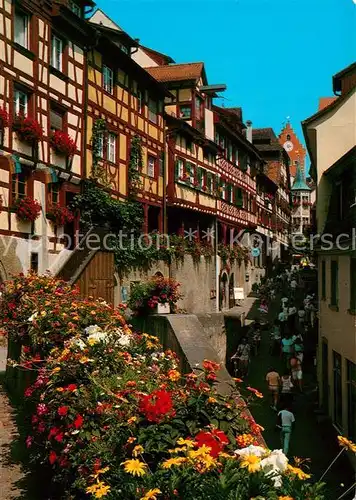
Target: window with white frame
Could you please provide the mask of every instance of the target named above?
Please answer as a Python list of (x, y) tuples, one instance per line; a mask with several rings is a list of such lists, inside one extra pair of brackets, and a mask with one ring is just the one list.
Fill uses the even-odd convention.
[(179, 158), (178, 158), (176, 163), (177, 167), (177, 178), (179, 179), (183, 179), (184, 177), (184, 163), (183, 159)]
[(99, 158), (103, 158), (104, 156), (104, 135), (103, 133), (99, 133), (97, 137), (98, 137), (98, 149), (97, 153)]
[(25, 48), (29, 49), (29, 16), (21, 11), (15, 11), (14, 32), (14, 41), (18, 44)]
[(29, 95), (25, 92), (19, 89), (15, 88), (14, 95), (14, 107), (15, 115), (20, 115), (27, 116), (28, 112), (28, 107)]
[(148, 157), (147, 168), (147, 175), (150, 177), (155, 177), (156, 158), (153, 156), (149, 155)]
[(114, 77), (114, 73), (112, 69), (105, 65), (103, 65), (103, 86), (104, 90), (111, 94), (113, 93)]
[(56, 69), (61, 72), (63, 68), (63, 42), (60, 38), (53, 34), (52, 39), (52, 44), (51, 61), (51, 65)]
[(112, 163), (116, 163), (116, 146), (117, 136), (113, 133), (108, 133), (107, 142), (107, 160), (111, 162)]
[(194, 184), (195, 180), (195, 170), (196, 166), (194, 164), (190, 163), (189, 164), (189, 171), (190, 183), (193, 184)]

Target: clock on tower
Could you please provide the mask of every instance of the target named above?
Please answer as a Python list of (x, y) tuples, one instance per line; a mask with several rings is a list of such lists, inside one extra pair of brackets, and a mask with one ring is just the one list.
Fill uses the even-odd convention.
[(294, 148), (294, 146), (292, 142), (290, 141), (286, 141), (283, 146), (284, 148), (287, 152), (291, 152)]

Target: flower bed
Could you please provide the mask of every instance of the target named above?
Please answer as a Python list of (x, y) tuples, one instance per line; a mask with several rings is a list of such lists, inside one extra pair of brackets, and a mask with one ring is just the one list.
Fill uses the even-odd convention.
[(59, 130), (55, 130), (51, 136), (50, 140), (50, 144), (53, 149), (57, 154), (66, 156), (66, 157), (70, 158), (76, 153), (77, 149), (75, 142), (68, 134)]
[(20, 198), (16, 200), (15, 205), (15, 210), (17, 218), (22, 221), (27, 222), (34, 222), (39, 216), (41, 212), (41, 206), (39, 202), (30, 197), (23, 197), (25, 198)]
[(173, 308), (182, 295), (178, 292), (180, 284), (172, 279), (166, 279), (162, 277), (157, 278), (153, 278), (147, 281), (136, 284), (132, 290), (128, 304), (129, 307), (138, 314), (144, 314), (150, 312), (159, 304), (163, 304), (168, 303)]
[(47, 214), (47, 218), (52, 221), (55, 226), (63, 226), (67, 223), (73, 222), (74, 218), (75, 218), (73, 213), (66, 207), (57, 206), (53, 206), (49, 212)]
[(13, 125), (13, 129), (17, 134), (20, 140), (31, 144), (36, 143), (43, 137), (43, 130), (40, 124), (36, 120), (26, 116), (22, 115), (17, 115), (14, 120)]
[(10, 338), (22, 342), (21, 368), (37, 375), (33, 384), (26, 389), (24, 403), (33, 428), (25, 441), (31, 457), (36, 464), (49, 465), (58, 484), (58, 496), (65, 498), (106, 498), (110, 500), (168, 500), (239, 499), (263, 498), (270, 500), (324, 500), (320, 485), (307, 483), (309, 476), (298, 467), (291, 465), (280, 450), (271, 452), (261, 446), (260, 429), (246, 410), (249, 402), (262, 396), (258, 391), (247, 387), (245, 402), (240, 399), (234, 383), (243, 391), (239, 380), (235, 380), (229, 396), (220, 396), (214, 388), (220, 366), (206, 359), (198, 371), (184, 375), (177, 371), (177, 357), (172, 351), (163, 351), (154, 336), (133, 333), (118, 311), (101, 302), (80, 299), (75, 289), (51, 277), (20, 276), (4, 286), (1, 317)]

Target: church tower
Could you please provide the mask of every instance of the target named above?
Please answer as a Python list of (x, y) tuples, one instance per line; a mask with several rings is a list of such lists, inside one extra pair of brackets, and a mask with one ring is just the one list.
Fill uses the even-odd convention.
[(282, 146), (286, 151), (290, 158), (290, 174), (293, 179), (296, 177), (298, 167), (300, 167), (305, 176), (306, 160), (306, 150), (305, 148), (298, 138), (291, 125), (288, 120), (286, 124), (283, 128), (279, 136), (279, 141)]

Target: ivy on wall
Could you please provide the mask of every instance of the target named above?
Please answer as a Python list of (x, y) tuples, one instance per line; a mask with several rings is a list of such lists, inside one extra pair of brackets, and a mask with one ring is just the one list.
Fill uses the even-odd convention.
[(95, 181), (100, 183), (105, 186), (108, 184), (107, 175), (106, 171), (101, 162), (102, 158), (102, 154), (106, 147), (107, 135), (107, 128), (106, 123), (104, 119), (98, 119), (94, 121), (93, 125), (91, 142), (92, 152), (92, 160), (91, 179)]
[(141, 139), (137, 134), (131, 139), (130, 156), (128, 171), (128, 199), (135, 199), (139, 191), (142, 187), (141, 177), (141, 173), (143, 165), (143, 159)]

